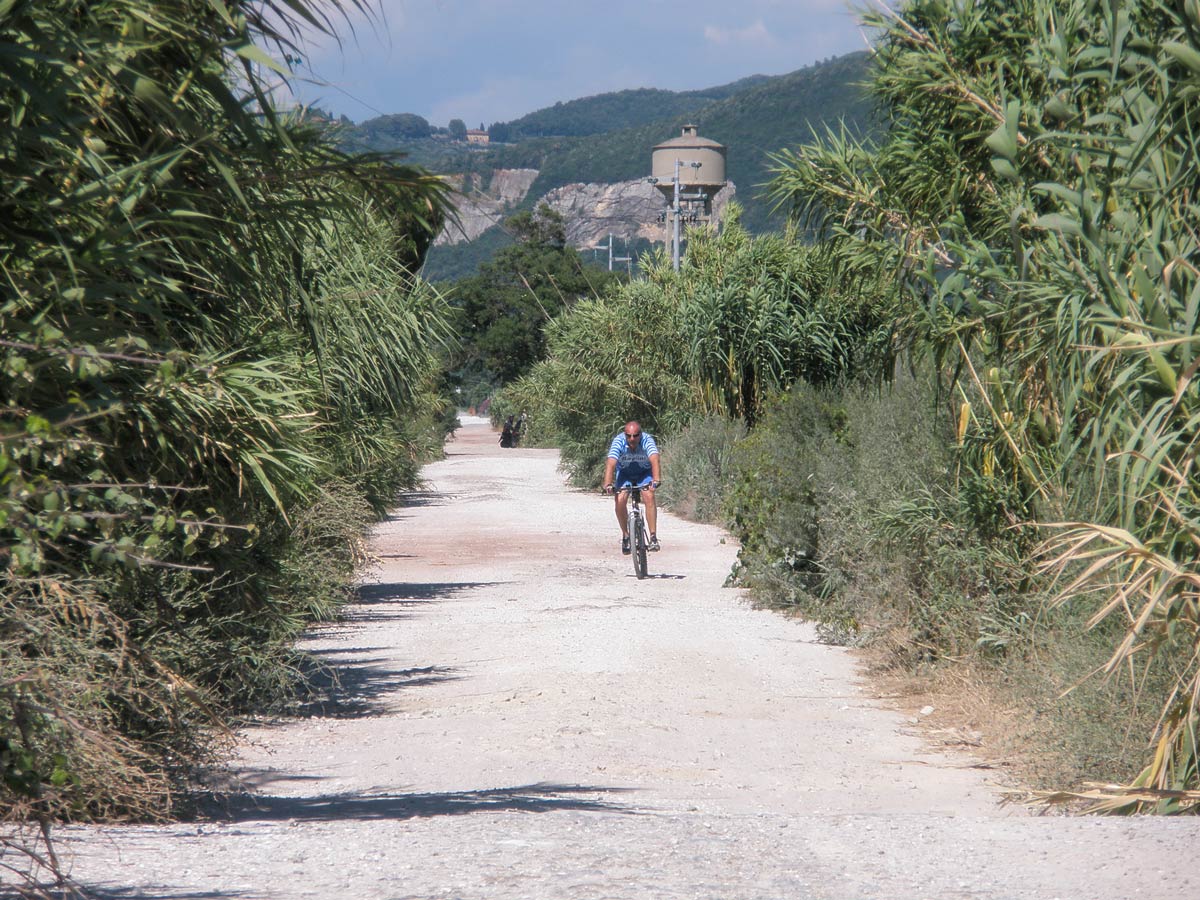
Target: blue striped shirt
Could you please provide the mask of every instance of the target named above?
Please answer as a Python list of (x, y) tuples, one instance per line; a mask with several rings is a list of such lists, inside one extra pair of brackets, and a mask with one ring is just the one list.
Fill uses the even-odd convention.
[[(623, 431), (615, 436), (611, 443), (607, 458), (617, 460), (625, 453), (629, 446), (626, 437)], [(646, 453), (647, 457), (659, 455), (658, 447), (653, 437), (645, 432), (641, 432), (641, 448)]]

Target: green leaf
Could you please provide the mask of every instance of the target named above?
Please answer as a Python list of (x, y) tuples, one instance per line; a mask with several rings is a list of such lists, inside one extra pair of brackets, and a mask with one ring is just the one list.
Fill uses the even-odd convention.
[(1007, 159), (995, 157), (991, 161), (991, 165), (996, 174), (1005, 180), (1014, 183), (1019, 183), (1021, 179), (1020, 175), (1015, 166)]
[(34, 414), (26, 417), (25, 422), (25, 429), (28, 434), (33, 435), (41, 435), (48, 434), (51, 430), (51, 424), (47, 419), (39, 415)]
[(273, 59), (256, 45), (247, 41), (233, 46), (235, 53), (247, 61), (259, 64), (285, 76), (290, 74), (288, 69)]
[(1000, 157), (1010, 161), (1015, 161), (1018, 153), (1018, 144), (1007, 123), (1001, 123), (985, 140), (986, 146)]
[(1053, 97), (1045, 103), (1044, 109), (1045, 113), (1051, 118), (1059, 122), (1065, 123), (1075, 118), (1079, 114), (1076, 109), (1057, 97)]
[(1193, 74), (1200, 75), (1200, 53), (1194, 47), (1174, 41), (1163, 42), (1162, 48), (1166, 53), (1189, 69)]
[(1083, 236), (1083, 230), (1080, 222), (1076, 219), (1060, 214), (1047, 214), (1036, 218), (1034, 222), (1035, 226), (1049, 230), (1075, 236)]

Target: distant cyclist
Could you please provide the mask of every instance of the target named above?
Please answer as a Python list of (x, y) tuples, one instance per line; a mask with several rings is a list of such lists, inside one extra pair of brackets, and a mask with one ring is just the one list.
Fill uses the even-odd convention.
[(607, 455), (603, 484), (605, 493), (616, 491), (615, 512), (622, 532), (621, 549), (623, 554), (629, 554), (631, 550), (627, 519), (629, 490), (631, 486), (640, 488), (650, 535), (648, 550), (656, 551), (660, 549), (656, 533), (656, 506), (654, 490), (661, 482), (660, 454), (654, 438), (649, 433), (643, 433), (638, 421), (629, 421), (621, 432), (613, 438)]

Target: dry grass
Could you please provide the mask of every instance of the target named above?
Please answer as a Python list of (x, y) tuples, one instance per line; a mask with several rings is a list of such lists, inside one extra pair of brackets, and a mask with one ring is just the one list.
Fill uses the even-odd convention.
[[(999, 661), (975, 657), (915, 669), (896, 665), (896, 657), (885, 647), (874, 646), (857, 652), (873, 690), (912, 718), (914, 730), (938, 750), (965, 751), (994, 774), (994, 780), (1015, 799), (1032, 802), (1035, 793), (1059, 789), (1083, 790), (1097, 778), (1114, 779), (1132, 778), (1147, 753), (1145, 738), (1158, 710), (1154, 702), (1140, 702), (1127, 681), (1082, 680), (1085, 667), (1108, 646), (1086, 635), (1056, 642), (1053, 654), (1025, 653)], [(933, 706), (933, 713), (921, 717), (919, 710)], [(1064, 808), (1081, 811), (1083, 804), (1075, 803)]]
[[(1049, 773), (1038, 773), (1043, 766), (1040, 753), (1026, 744), (1017, 745), (1006, 737), (1021, 723), (1018, 708), (1002, 703), (991, 687), (961, 666), (919, 671), (895, 667), (879, 649), (869, 648), (855, 652), (866, 670), (866, 680), (877, 697), (885, 700), (906, 715), (913, 731), (935, 750), (950, 753), (967, 753), (978, 767), (994, 771), (994, 780), (1005, 790), (1019, 791)], [(920, 710), (933, 707), (932, 714), (921, 716)]]

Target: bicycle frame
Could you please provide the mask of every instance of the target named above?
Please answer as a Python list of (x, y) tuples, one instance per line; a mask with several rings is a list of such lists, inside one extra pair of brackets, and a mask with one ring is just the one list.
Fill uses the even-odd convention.
[(635, 573), (639, 579), (645, 578), (648, 572), (647, 549), (649, 541), (647, 528), (641, 504), (641, 487), (632, 486), (620, 490), (629, 493), (627, 516), (628, 531)]

